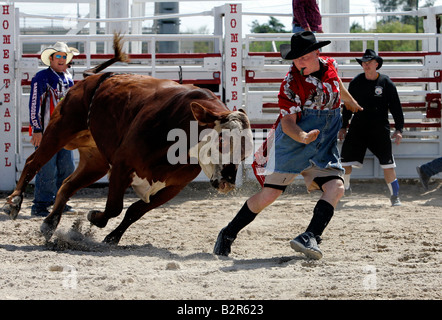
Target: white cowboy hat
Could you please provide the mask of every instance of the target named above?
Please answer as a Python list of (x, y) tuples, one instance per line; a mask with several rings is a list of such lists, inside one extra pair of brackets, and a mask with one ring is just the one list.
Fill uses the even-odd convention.
[(62, 52), (67, 54), (66, 64), (67, 63), (68, 63), (72, 60), (73, 56), (79, 55), (80, 53), (78, 49), (72, 47), (68, 47), (66, 43), (62, 42), (57, 42), (54, 46), (44, 49), (41, 54), (41, 59), (44, 64), (48, 66), (50, 66), (50, 62), (49, 58), (53, 53), (58, 52)]

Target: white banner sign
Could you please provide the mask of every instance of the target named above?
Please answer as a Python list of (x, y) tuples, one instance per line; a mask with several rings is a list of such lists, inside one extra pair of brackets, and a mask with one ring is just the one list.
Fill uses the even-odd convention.
[(234, 111), (240, 109), (242, 106), (242, 33), (241, 4), (226, 4), (225, 21), (225, 74), (225, 82), (226, 104), (229, 109)]
[(0, 45), (1, 43), (0, 52), (0, 190), (5, 191), (13, 190), (15, 185), (15, 176), (16, 172), (15, 163), (15, 147), (16, 143), (15, 134), (16, 130), (15, 125), (15, 116), (16, 112), (14, 102), (15, 95), (14, 86), (14, 21), (14, 6), (11, 4), (0, 4)]

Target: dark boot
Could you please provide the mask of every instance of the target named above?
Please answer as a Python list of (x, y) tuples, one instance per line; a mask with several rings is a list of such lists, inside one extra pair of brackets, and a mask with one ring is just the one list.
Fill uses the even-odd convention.
[(242, 229), (255, 219), (256, 214), (251, 211), (248, 206), (246, 201), (243, 206), (231, 222), (224, 228), (220, 232), (214, 247), (214, 254), (218, 255), (227, 256), (231, 253), (231, 246), (237, 235), (240, 230)]
[(225, 229), (228, 227), (224, 227), (220, 232), (214, 247), (214, 254), (223, 256), (227, 256), (230, 254), (231, 250), (231, 246), (234, 241), (237, 237), (230, 237), (225, 234)]

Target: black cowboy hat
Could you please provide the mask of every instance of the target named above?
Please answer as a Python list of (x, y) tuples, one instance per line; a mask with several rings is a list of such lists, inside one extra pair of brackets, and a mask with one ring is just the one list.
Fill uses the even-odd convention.
[(296, 59), (311, 52), (327, 45), (331, 43), (331, 41), (317, 41), (315, 36), (313, 32), (309, 31), (302, 31), (294, 34), (291, 38), (291, 44), (284, 44), (280, 45), (280, 49), (281, 57), (288, 60)]
[(362, 65), (362, 62), (370, 61), (375, 59), (378, 63), (378, 67), (376, 68), (377, 70), (381, 68), (383, 63), (383, 59), (379, 56), (377, 55), (375, 51), (371, 49), (367, 49), (361, 59), (356, 58), (357, 62), (361, 65)]

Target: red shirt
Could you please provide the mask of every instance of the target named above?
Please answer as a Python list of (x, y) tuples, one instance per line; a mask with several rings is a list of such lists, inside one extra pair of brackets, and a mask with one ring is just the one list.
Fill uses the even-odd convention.
[(292, 0), (293, 16), (293, 24), (299, 24), (305, 31), (308, 26), (313, 31), (322, 32), (322, 20), (318, 5), (317, 0)]
[(337, 72), (337, 63), (333, 58), (327, 57), (321, 57), (319, 60), (321, 65), (322, 75), (321, 80), (313, 75), (302, 76), (293, 63), (286, 76), (281, 84), (278, 96), (278, 103), (280, 110), (280, 117), (290, 114), (298, 114), (299, 119), (304, 108), (317, 109), (335, 109), (340, 107), (340, 95), (339, 80)]

